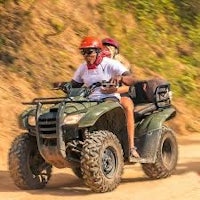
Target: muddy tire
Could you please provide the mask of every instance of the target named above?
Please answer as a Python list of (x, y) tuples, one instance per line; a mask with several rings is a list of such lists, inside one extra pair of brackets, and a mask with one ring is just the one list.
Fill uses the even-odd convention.
[(80, 167), (73, 167), (71, 168), (73, 172), (79, 179), (83, 179), (83, 175)]
[(27, 133), (24, 134), (19, 136), (15, 138), (10, 149), (9, 154), (9, 169), (11, 177), (18, 188), (27, 190), (34, 189), (40, 189), (45, 187), (47, 183), (51, 176), (52, 168), (51, 164), (46, 163), (44, 159), (41, 156), (38, 150), (37, 145), (36, 138), (32, 136), (31, 136)]
[(156, 162), (154, 163), (148, 163), (142, 164), (143, 171), (144, 171), (147, 176), (153, 179), (165, 178), (171, 175), (175, 169), (176, 165), (177, 165), (178, 155), (178, 147), (176, 139), (172, 130), (166, 127), (163, 127), (162, 129), (162, 133), (161, 138), (159, 143), (159, 147), (157, 151), (157, 155)]
[(87, 139), (84, 142), (83, 148), (81, 156), (81, 168), (83, 176), (83, 179), (85, 183), (92, 191), (97, 192), (106, 192), (114, 190), (120, 183), (123, 170), (124, 163), (123, 158), (123, 151), (118, 139), (113, 133), (108, 131), (95, 131), (87, 135)]

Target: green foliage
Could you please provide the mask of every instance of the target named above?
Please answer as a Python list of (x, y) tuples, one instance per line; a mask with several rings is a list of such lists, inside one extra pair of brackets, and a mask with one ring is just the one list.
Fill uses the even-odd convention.
[(0, 35), (0, 50), (2, 45), (3, 46), (5, 43), (5, 38), (4, 37)]
[[(200, 65), (200, 4), (199, 0), (150, 0), (104, 0), (99, 9), (102, 16), (102, 25), (110, 35), (120, 41), (121, 51), (130, 61), (138, 66), (143, 68), (145, 67), (169, 79), (172, 83), (175, 96), (183, 96), (191, 103), (197, 102), (199, 92), (198, 83), (199, 75), (198, 73)], [(124, 19), (127, 14), (132, 14), (132, 20), (135, 20), (135, 26), (133, 27), (128, 26), (131, 22), (129, 17), (129, 21), (125, 21)], [(176, 69), (177, 65), (182, 67)]]
[(199, 15), (200, 11), (200, 5), (199, 0), (184, 0), (180, 1), (178, 0), (174, 0), (175, 5), (178, 7), (178, 14), (181, 18), (183, 23), (184, 22), (191, 24), (189, 23), (193, 22), (195, 24), (196, 19), (194, 18)]
[(49, 19), (49, 22), (52, 27), (53, 27), (56, 32), (62, 32), (64, 30), (65, 26), (64, 22), (61, 20), (57, 18), (53, 18)]
[(9, 1), (7, 0), (0, 0), (0, 4), (4, 4), (5, 3)]
[(21, 2), (28, 2), (26, 1), (31, 2), (37, 1), (35, 0), (0, 0), (0, 4), (5, 4), (6, 3), (13, 2), (17, 4), (19, 4)]
[(177, 84), (179, 85), (181, 92), (181, 94), (187, 95), (193, 92), (197, 87), (192, 78), (193, 77), (186, 76), (182, 76), (178, 79), (177, 80)]

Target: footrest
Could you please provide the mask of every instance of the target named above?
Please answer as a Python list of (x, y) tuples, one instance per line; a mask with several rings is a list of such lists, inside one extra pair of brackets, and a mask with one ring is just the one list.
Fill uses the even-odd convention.
[(129, 163), (153, 163), (154, 162), (153, 159), (149, 158), (140, 158), (142, 157), (138, 158), (132, 157), (133, 158), (129, 158)]

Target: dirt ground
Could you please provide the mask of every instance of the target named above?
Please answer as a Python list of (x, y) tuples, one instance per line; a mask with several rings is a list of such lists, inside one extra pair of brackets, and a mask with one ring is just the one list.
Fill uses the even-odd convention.
[(127, 199), (132, 200), (136, 199), (145, 200), (149, 199), (160, 200), (167, 200), (171, 199), (176, 200), (195, 200), (200, 199), (200, 137), (199, 133), (194, 135), (186, 136), (178, 136), (179, 152), (179, 158), (177, 168), (175, 172), (172, 176), (165, 179), (157, 180), (149, 180), (144, 174), (139, 164), (125, 166), (121, 184), (113, 191), (108, 193), (97, 194), (92, 192), (76, 177), (75, 177), (70, 169), (54, 169), (52, 178), (45, 189), (41, 190), (23, 191), (17, 188), (13, 183), (9, 175), (6, 164), (0, 166), (0, 200), (35, 200), (40, 199), (47, 200), (58, 200), (63, 198), (73, 200), (73, 199), (80, 200), (84, 199), (91, 200), (99, 200), (103, 199), (112, 200), (125, 200)]

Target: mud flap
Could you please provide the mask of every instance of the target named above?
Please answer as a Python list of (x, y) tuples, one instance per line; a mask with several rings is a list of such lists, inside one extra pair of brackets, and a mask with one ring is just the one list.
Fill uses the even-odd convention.
[(158, 129), (150, 131), (146, 134), (142, 136), (135, 139), (135, 143), (138, 149), (139, 150), (137, 150), (140, 155), (140, 158), (133, 158), (132, 157), (131, 162), (148, 163), (155, 163), (156, 159), (157, 151), (162, 132), (162, 128), (160, 129)]

